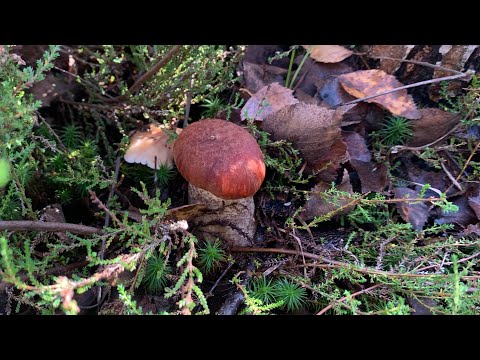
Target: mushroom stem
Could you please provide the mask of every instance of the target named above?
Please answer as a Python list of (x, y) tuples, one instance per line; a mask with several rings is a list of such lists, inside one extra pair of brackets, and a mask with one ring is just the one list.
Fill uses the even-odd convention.
[(222, 240), (231, 247), (238, 246), (252, 246), (257, 224), (254, 214), (255, 208), (253, 197), (231, 200), (226, 200), (218, 197), (207, 191), (189, 184), (188, 191), (189, 204), (200, 203), (206, 205), (209, 210), (192, 220), (193, 232), (206, 240), (213, 241), (217, 238)]

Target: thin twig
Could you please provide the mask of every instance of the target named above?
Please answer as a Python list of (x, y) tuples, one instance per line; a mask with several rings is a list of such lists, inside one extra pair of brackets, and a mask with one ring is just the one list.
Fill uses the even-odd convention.
[[(317, 264), (319, 263), (296, 265), (293, 267), (300, 267), (304, 266), (324, 268), (337, 268), (341, 267), (354, 271), (370, 275), (381, 275), (395, 277), (440, 277), (444, 274), (429, 274), (407, 273), (397, 273), (372, 269), (365, 267), (363, 268), (355, 266), (351, 264), (329, 259), (319, 255), (304, 252), (303, 255), (308, 258), (323, 262), (325, 264)], [(291, 255), (299, 255), (299, 252), (294, 250), (278, 248), (234, 247), (229, 250), (232, 252), (248, 252), (273, 253)], [(457, 261), (457, 263), (462, 263), (480, 255), (480, 251), (472, 256)], [(419, 269), (417, 271), (423, 271), (427, 269), (432, 268), (439, 265), (433, 265), (428, 267)], [(446, 263), (443, 265), (450, 265), (453, 263)], [(471, 276), (465, 276), (464, 278), (471, 278)], [(479, 278), (479, 276), (473, 278)]]
[[(457, 261), (457, 264), (465, 262), (479, 256), (480, 254), (480, 252), (478, 252), (470, 256)], [(430, 265), (419, 269), (416, 271), (424, 271), (433, 268), (441, 266), (437, 264), (434, 265)], [(451, 265), (454, 263), (452, 262), (445, 262), (442, 264), (443, 266), (447, 265)]]
[(459, 75), (464, 73), (460, 71), (432, 64), (425, 62), (395, 58), (380, 56), (374, 56), (368, 55), (368, 57), (376, 59), (381, 59), (397, 61), (415, 64), (418, 65), (424, 66), (436, 69), (454, 73)]
[[(292, 236), (295, 240), (296, 240), (299, 246), (300, 252), (302, 256), (302, 257), (303, 264), (307, 264), (306, 263), (304, 255), (303, 247), (302, 246), (301, 241), (298, 236), (296, 236), (294, 227), (291, 234)], [(307, 277), (307, 269), (305, 266), (304, 271), (304, 277)]]
[(418, 82), (413, 84), (405, 85), (400, 87), (385, 91), (372, 95), (358, 99), (345, 103), (341, 103), (333, 107), (335, 108), (341, 106), (351, 105), (374, 98), (380, 96), (389, 94), (400, 90), (412, 88), (433, 83), (435, 83), (448, 80), (452, 80), (467, 76), (467, 74), (462, 73), (455, 75), (449, 76)]
[(190, 113), (191, 102), (192, 98), (192, 92), (191, 90), (193, 86), (194, 81), (194, 77), (192, 75), (192, 77), (189, 84), (189, 89), (187, 90), (186, 99), (186, 103), (185, 114), (183, 122), (183, 128), (186, 128), (187, 124), (188, 126), (188, 121)]
[(45, 125), (53, 136), (54, 136), (62, 150), (65, 152), (68, 152), (68, 150), (61, 140), (59, 136), (57, 134), (44, 118), (41, 115), (37, 110), (37, 115), (40, 119)]
[[(480, 146), (480, 142), (478, 142), (468, 158), (465, 163), (462, 169), (459, 173), (455, 180), (457, 180), (456, 181), (458, 185), (458, 180), (460, 179), (462, 175), (465, 171), (472, 159), (475, 154), (479, 148)], [(446, 193), (449, 191), (452, 185), (450, 185), (445, 192)], [(460, 189), (462, 192), (461, 186)], [(453, 184), (453, 181), (452, 182)]]
[(103, 230), (99, 228), (87, 226), (79, 224), (75, 224), (59, 222), (28, 221), (0, 221), (0, 230), (17, 231), (32, 231), (55, 232), (69, 232), (75, 234), (83, 235), (102, 234)]
[(389, 150), (390, 153), (396, 153), (400, 150), (404, 150), (419, 151), (427, 148), (433, 145), (442, 140), (454, 132), (459, 128), (460, 124), (457, 124), (457, 125), (445, 134), (440, 137), (432, 142), (418, 147), (412, 147), (400, 145), (392, 146)]
[(215, 289), (226, 274), (231, 267), (233, 266), (234, 262), (229, 262), (228, 266), (227, 267), (222, 273), (215, 283), (214, 284), (210, 289), (206, 295), (207, 296), (212, 296), (213, 294), (214, 289)]
[(111, 215), (110, 216), (114, 221), (120, 228), (125, 228), (125, 225), (117, 218), (115, 214), (108, 209), (98, 198), (96, 195), (96, 193), (90, 190), (89, 189), (89, 193), (91, 197), (92, 203), (97, 204), (97, 206), (107, 214)]
[(144, 83), (148, 81), (162, 68), (182, 49), (182, 45), (175, 45), (168, 53), (149, 70), (136, 81), (128, 90), (127, 94), (121, 95), (111, 100), (106, 100), (106, 102), (111, 102), (109, 101), (118, 102), (127, 100), (129, 95), (134, 94)]
[(441, 161), (440, 164), (443, 170), (452, 183), (445, 193), (450, 189), (451, 185), (455, 185), (456, 186), (458, 190), (463, 191), (462, 187), (461, 186), (446, 167), (443, 161)]
[[(379, 287), (383, 285), (384, 284), (377, 284), (362, 290), (354, 293), (348, 296), (345, 296), (335, 302), (342, 302), (349, 298), (353, 298), (357, 296), (372, 290)], [(321, 315), (332, 308), (335, 304), (330, 304), (317, 313), (316, 315)]]
[[(109, 195), (106, 202), (108, 204), (114, 193), (115, 188), (117, 184), (120, 168), (121, 160), (121, 156), (116, 157), (115, 167), (114, 180), (111, 186), (110, 190)], [(104, 257), (106, 245), (106, 238), (102, 239), (101, 247), (99, 255), (101, 260), (104, 260)], [(102, 298), (102, 287), (98, 285), (97, 292), (97, 303), (100, 305)], [(104, 224), (104, 228), (108, 227), (110, 223), (110, 214), (111, 213), (107, 212)]]

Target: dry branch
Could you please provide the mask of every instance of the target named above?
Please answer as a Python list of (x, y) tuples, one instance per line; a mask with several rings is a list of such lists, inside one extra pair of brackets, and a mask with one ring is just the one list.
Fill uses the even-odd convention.
[(103, 230), (99, 228), (76, 224), (57, 222), (29, 221), (0, 221), (0, 230), (17, 231), (33, 231), (56, 232), (69, 232), (74, 234), (83, 235), (102, 234)]

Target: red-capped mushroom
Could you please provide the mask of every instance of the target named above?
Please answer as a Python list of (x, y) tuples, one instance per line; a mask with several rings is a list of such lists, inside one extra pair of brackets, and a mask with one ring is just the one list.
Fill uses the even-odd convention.
[(192, 221), (196, 232), (208, 239), (221, 238), (232, 246), (246, 246), (251, 245), (256, 229), (253, 195), (258, 191), (265, 177), (265, 166), (262, 152), (255, 138), (247, 131), (238, 125), (219, 119), (206, 119), (194, 123), (185, 128), (176, 140), (173, 150), (174, 159), (178, 170), (189, 183), (189, 203), (201, 203), (206, 205), (209, 210)]

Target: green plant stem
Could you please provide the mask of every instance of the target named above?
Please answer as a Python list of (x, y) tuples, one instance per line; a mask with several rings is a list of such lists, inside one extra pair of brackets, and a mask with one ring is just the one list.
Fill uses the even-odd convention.
[(289, 65), (286, 80), (285, 85), (288, 89), (290, 80), (293, 64), (296, 51), (295, 47), (294, 49), (293, 47), (292, 51)]
[(10, 166), (10, 171), (19, 191), (21, 196), (22, 200), (26, 207), (28, 217), (32, 219), (36, 219), (36, 216), (34, 211), (33, 210), (30, 199), (26, 196), (25, 190), (20, 181), (16, 172), (15, 168), (9, 159), (7, 158), (9, 162)]
[(168, 53), (149, 70), (134, 83), (128, 90), (127, 94), (122, 95), (112, 99), (104, 99), (105, 102), (118, 102), (127, 100), (129, 95), (131, 95), (141, 88), (143, 83), (147, 82), (149, 80), (163, 67), (181, 50), (182, 45), (174, 45)]
[(289, 83), (290, 87), (292, 87), (300, 71), (303, 66), (304, 63), (308, 57), (311, 51), (312, 47), (310, 47), (305, 54), (299, 66), (295, 72), (291, 82), (290, 85)]
[[(397, 273), (372, 269), (365, 267), (360, 267), (347, 263), (329, 259), (319, 255), (303, 252), (304, 257), (323, 262), (326, 264), (303, 264), (294, 267), (300, 267), (304, 266), (325, 268), (338, 268), (340, 267), (350, 269), (350, 270), (366, 274), (375, 275), (379, 275), (395, 277), (446, 277), (446, 275), (440, 274), (426, 274), (404, 273)], [(289, 249), (277, 248), (234, 247), (229, 250), (232, 252), (248, 252), (273, 253), (291, 255), (300, 255), (298, 251)], [(467, 261), (480, 255), (480, 252), (466, 258), (461, 259), (456, 263), (461, 263)], [(450, 265), (454, 262), (448, 262), (443, 265)], [(416, 271), (422, 271), (427, 268), (423, 268)], [(471, 276), (461, 278), (472, 278)], [(480, 276), (476, 276), (473, 278), (480, 278)]]
[[(342, 303), (348, 298), (354, 298), (354, 297), (362, 294), (372, 290), (381, 286), (383, 284), (375, 284), (375, 285), (354, 293), (348, 296), (345, 296), (338, 300), (336, 300), (336, 303)], [(317, 313), (316, 315), (321, 315), (323, 314), (332, 308), (335, 304), (330, 304)]]

